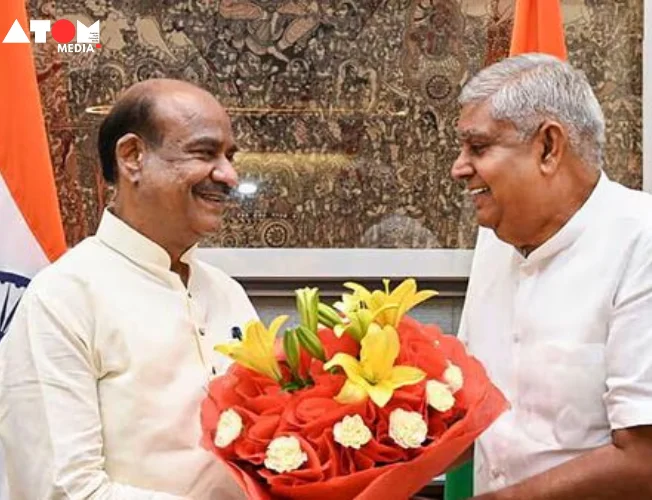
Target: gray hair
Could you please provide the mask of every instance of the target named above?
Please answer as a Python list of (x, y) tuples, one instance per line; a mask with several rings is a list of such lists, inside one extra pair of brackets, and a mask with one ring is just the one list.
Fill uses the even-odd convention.
[(532, 137), (544, 118), (555, 119), (567, 128), (571, 148), (586, 162), (598, 169), (602, 168), (605, 124), (602, 110), (583, 72), (552, 56), (544, 54), (531, 53), (508, 58), (482, 70), (465, 85), (459, 98), (460, 105), (481, 103), (490, 100), (492, 117), (497, 120), (506, 120), (512, 122), (524, 139)]

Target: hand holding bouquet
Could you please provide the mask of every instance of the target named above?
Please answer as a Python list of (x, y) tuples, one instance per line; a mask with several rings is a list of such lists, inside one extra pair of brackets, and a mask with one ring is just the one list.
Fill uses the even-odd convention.
[(276, 336), (288, 317), (278, 317), (267, 327), (257, 320), (247, 323), (242, 339), (215, 348), (236, 361), (224, 376), (214, 378), (202, 407), (203, 446), (224, 462), (249, 498), (341, 499), (358, 498), (373, 500), (407, 498), (448, 468), (508, 406), (501, 392), (491, 384), (481, 364), (467, 353), (461, 342), (432, 325), (423, 325), (405, 315), (413, 307), (437, 294), (432, 291), (417, 291), (416, 281), (409, 279), (390, 292), (387, 279), (384, 290), (371, 291), (356, 283), (345, 283), (350, 292), (332, 307), (321, 302), (317, 288), (296, 290), (301, 324)]

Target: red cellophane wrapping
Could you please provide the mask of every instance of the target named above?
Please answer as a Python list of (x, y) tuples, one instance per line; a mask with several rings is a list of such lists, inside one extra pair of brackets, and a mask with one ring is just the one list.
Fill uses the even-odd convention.
[[(343, 405), (334, 400), (345, 381), (345, 375), (325, 372), (321, 363), (304, 355), (302, 369), (310, 373), (315, 385), (295, 392), (285, 392), (275, 381), (236, 364), (232, 365), (226, 374), (213, 380), (202, 406), (201, 419), (203, 432), (202, 445), (222, 461), (249, 498), (262, 500), (277, 498), (316, 500), (347, 499), (392, 500), (411, 497), (438, 475), (445, 472), (508, 407), (508, 403), (498, 388), (493, 385), (479, 361), (469, 355), (461, 342), (432, 325), (423, 325), (406, 315), (398, 326), (401, 348), (397, 364), (415, 366), (426, 372), (426, 378), (441, 380), (449, 363), (457, 365), (463, 372), (463, 387), (454, 394), (455, 406), (442, 414), (427, 405), (426, 381), (397, 389), (389, 403), (382, 409), (369, 400), (356, 404)], [(420, 449), (402, 449), (388, 435), (390, 413), (396, 408), (420, 412), (428, 425), (428, 438)], [(295, 436), (309, 459), (297, 470), (281, 474), (265, 469), (264, 462), (266, 449), (271, 440), (279, 436)], [(372, 440), (358, 450), (341, 446), (333, 439), (333, 426), (345, 416), (359, 414), (373, 434)], [(226, 448), (217, 448), (213, 442), (220, 413), (232, 408), (241, 416), (244, 426), (243, 434)], [(335, 352), (359, 353), (359, 345), (348, 336), (337, 338), (330, 329), (320, 329), (319, 335), (328, 357)]]

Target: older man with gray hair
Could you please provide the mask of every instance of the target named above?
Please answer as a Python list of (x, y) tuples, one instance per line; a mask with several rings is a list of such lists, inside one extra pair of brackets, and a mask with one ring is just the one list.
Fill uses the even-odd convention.
[(451, 171), (454, 178), (464, 182), (475, 207), (480, 229), (460, 331), (470, 351), (484, 363), (493, 379), (509, 398), (513, 407), (475, 443), (475, 487), (482, 500), (643, 499), (652, 498), (652, 285), (652, 196), (613, 183), (602, 170), (605, 121), (600, 106), (584, 75), (559, 59), (537, 53), (509, 58), (483, 70), (464, 87), (460, 99), (462, 109), (457, 128), (462, 150)]

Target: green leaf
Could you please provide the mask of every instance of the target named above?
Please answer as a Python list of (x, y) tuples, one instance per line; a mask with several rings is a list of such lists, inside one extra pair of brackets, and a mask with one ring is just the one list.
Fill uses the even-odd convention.
[(285, 383), (282, 386), (282, 390), (289, 392), (290, 392), (302, 389), (304, 386), (304, 384), (298, 381), (293, 381)]

